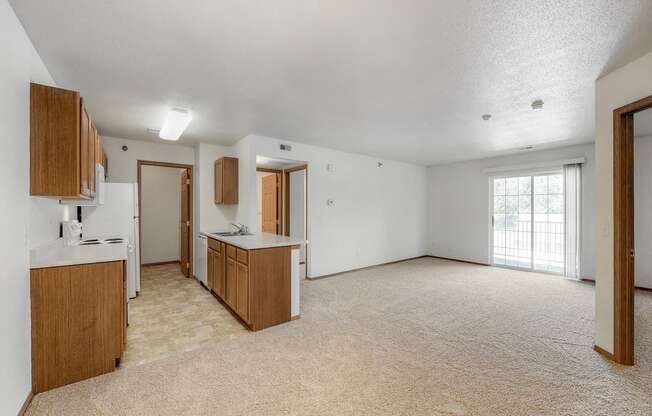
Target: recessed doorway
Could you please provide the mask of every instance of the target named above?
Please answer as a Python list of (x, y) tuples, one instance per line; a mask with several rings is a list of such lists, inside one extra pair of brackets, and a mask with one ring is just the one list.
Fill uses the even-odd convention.
[(634, 365), (634, 347), (635, 331), (634, 301), (636, 279), (635, 274), (637, 254), (635, 250), (635, 136), (638, 129), (635, 125), (635, 121), (645, 123), (637, 117), (645, 117), (644, 111), (652, 108), (652, 95), (613, 110), (613, 168), (614, 256), (614, 335), (614, 349), (612, 358), (620, 364), (629, 365)]
[[(307, 229), (308, 221), (307, 202), (308, 188), (307, 184), (308, 176), (308, 166), (306, 162), (295, 160), (271, 158), (257, 155), (256, 160), (257, 164), (258, 228), (263, 232), (287, 236), (307, 241)], [(300, 277), (305, 278), (308, 272), (308, 247), (305, 243), (300, 245)]]

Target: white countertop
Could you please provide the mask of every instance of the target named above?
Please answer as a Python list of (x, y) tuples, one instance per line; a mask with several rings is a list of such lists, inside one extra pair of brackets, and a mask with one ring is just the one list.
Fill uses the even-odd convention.
[(127, 260), (128, 254), (128, 243), (108, 244), (91, 245), (81, 246), (64, 246), (62, 238), (55, 241), (55, 242), (30, 250), (30, 269), (97, 263), (114, 261)]
[(220, 236), (210, 233), (200, 232), (200, 234), (232, 245), (247, 250), (267, 248), (289, 246), (302, 244), (307, 242), (305, 240), (269, 233), (260, 232), (252, 235), (234, 236)]

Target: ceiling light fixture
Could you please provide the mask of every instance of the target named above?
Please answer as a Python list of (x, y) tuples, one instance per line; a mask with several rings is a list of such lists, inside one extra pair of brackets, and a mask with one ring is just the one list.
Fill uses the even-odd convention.
[(192, 116), (188, 110), (176, 108), (171, 108), (168, 112), (167, 116), (159, 133), (159, 138), (166, 140), (178, 140), (192, 119)]
[(482, 119), (486, 121), (490, 120), (492, 116), (491, 114), (484, 114), (483, 116), (482, 114)]
[(531, 105), (533, 111), (538, 111), (543, 109), (544, 102), (542, 100), (538, 99), (534, 101), (533, 101)]

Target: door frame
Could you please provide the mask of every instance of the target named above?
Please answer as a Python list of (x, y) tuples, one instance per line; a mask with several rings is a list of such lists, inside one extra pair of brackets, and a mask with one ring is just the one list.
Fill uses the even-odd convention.
[(190, 262), (188, 277), (192, 276), (196, 278), (194, 274), (194, 217), (193, 213), (194, 209), (194, 182), (193, 165), (145, 160), (137, 160), (137, 171), (139, 219), (139, 258), (142, 258), (142, 188), (141, 184), (142, 180), (142, 166), (153, 166), (183, 169), (187, 170), (190, 182), (188, 195), (189, 201), (189, 218), (190, 222), (189, 239), (189, 264)]
[[(267, 168), (257, 168), (256, 171), (259, 172), (269, 173), (270, 175), (265, 176), (275, 175), (277, 183), (276, 190), (276, 235), (283, 235), (284, 220), (285, 216), (284, 214), (283, 195), (283, 191), (284, 187), (283, 180), (284, 175), (282, 170), (273, 169)], [(262, 197), (259, 194), (258, 197)]]
[(613, 110), (613, 204), (614, 234), (613, 238), (614, 258), (613, 278), (614, 282), (614, 342), (613, 361), (625, 365), (634, 365), (634, 289), (635, 281), (634, 258), (634, 147), (634, 114), (652, 108), (652, 96), (649, 96)]
[[(278, 233), (289, 237), (290, 229), (290, 212), (289, 207), (290, 187), (289, 174), (296, 171), (305, 170), (305, 237), (306, 241), (309, 241), (309, 208), (308, 204), (309, 186), (309, 171), (308, 162), (300, 165), (294, 166), (283, 170), (260, 167), (256, 167), (256, 172), (263, 172), (280, 174), (282, 179), (280, 192), (277, 201), (283, 208), (277, 212), (282, 225)], [(306, 253), (306, 278), (310, 279), (308, 276), (309, 272), (310, 256), (310, 244), (306, 243), (305, 247)]]

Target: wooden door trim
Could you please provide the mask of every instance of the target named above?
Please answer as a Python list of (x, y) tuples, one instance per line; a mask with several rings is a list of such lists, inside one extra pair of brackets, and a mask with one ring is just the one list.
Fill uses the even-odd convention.
[(613, 110), (613, 210), (614, 220), (614, 346), (613, 360), (624, 365), (634, 365), (634, 270), (631, 261), (634, 248), (634, 184), (633, 117), (635, 113), (652, 108), (652, 95)]
[(267, 168), (261, 167), (257, 167), (256, 170), (258, 172), (272, 173), (276, 173), (277, 174), (282, 172), (282, 170), (276, 169)]
[(194, 182), (193, 165), (168, 162), (163, 162), (147, 160), (137, 160), (137, 172), (139, 220), (139, 258), (142, 259), (142, 172), (142, 166), (153, 166), (186, 169), (190, 181), (188, 194), (189, 202), (189, 219), (190, 223), (189, 238), (189, 260), (190, 265), (189, 270), (189, 276), (194, 276), (194, 217), (193, 213), (194, 207)]

